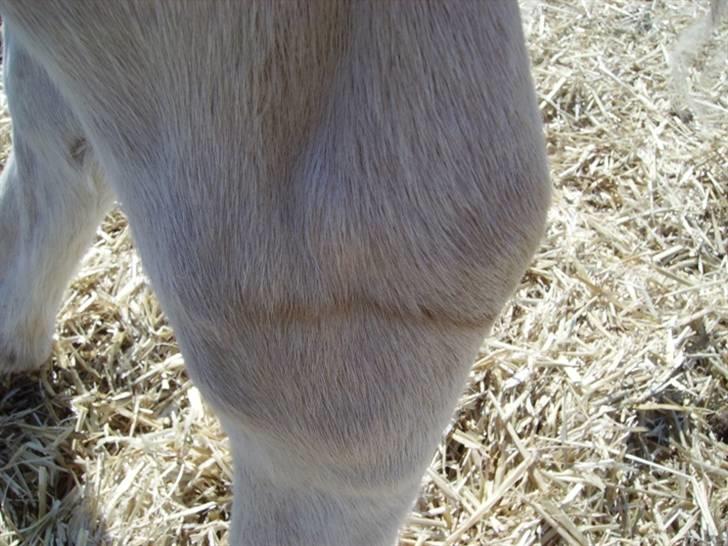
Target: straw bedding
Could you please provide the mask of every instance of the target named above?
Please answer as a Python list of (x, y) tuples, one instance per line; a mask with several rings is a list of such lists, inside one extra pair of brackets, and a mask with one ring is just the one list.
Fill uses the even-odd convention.
[[(425, 478), (421, 496), (401, 534), (400, 545), (557, 544), (728, 544), (728, 69), (728, 22), (711, 31), (706, 22), (707, 1), (675, 0), (524, 0), (529, 43), (545, 126), (555, 191), (548, 231), (540, 251), (473, 366), (471, 380)], [(148, 285), (121, 212), (109, 214), (69, 291), (59, 315), (53, 364), (35, 375), (0, 381), (0, 545), (43, 544), (196, 545), (224, 543), (229, 518), (231, 469), (226, 440), (188, 378), (173, 335)], [(3, 157), (9, 146), (9, 117), (0, 119)]]

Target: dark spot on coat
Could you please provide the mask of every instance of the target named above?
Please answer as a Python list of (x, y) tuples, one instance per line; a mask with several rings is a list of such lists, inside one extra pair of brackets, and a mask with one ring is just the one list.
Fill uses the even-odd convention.
[(74, 162), (79, 164), (83, 164), (87, 151), (88, 145), (86, 139), (80, 137), (73, 140), (69, 148), (70, 155)]
[(434, 320), (435, 316), (433, 312), (428, 308), (420, 304), (419, 309), (420, 311), (424, 317), (430, 320)]

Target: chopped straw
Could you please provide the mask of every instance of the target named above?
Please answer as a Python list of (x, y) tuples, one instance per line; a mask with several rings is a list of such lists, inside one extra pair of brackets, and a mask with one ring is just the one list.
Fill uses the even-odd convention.
[[(538, 255), (481, 351), (452, 423), (435, 454), (414, 509), (400, 535), (401, 546), (570, 544), (661, 545), (728, 544), (728, 171), (728, 19), (710, 27), (707, 1), (677, 0), (532, 0), (522, 2), (555, 188), (548, 230)], [(0, 403), (0, 546), (45, 544), (210, 545), (227, 543), (231, 490), (231, 464), (226, 438), (187, 376), (174, 337), (148, 285), (121, 212), (108, 215), (60, 309), (53, 363), (34, 375), (1, 380)], [(6, 113), (0, 120), (3, 155), (9, 148), (9, 119)]]

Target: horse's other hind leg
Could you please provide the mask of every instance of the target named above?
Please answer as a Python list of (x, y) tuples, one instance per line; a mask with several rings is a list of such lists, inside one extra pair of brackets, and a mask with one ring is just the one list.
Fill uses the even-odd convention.
[(81, 126), (45, 71), (14, 36), (6, 21), (4, 25), (4, 83), (13, 124), (12, 136), (13, 148), (0, 176), (0, 372), (27, 370), (39, 366), (49, 357), (54, 319), (64, 290), (80, 258), (92, 239), (96, 227), (113, 201), (112, 193), (102, 181)]

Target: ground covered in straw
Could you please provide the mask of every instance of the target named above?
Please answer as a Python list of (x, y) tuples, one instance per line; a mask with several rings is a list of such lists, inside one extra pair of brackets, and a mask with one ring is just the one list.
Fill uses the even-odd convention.
[[(473, 367), (472, 379), (425, 478), (423, 492), (401, 536), (401, 545), (554, 544), (728, 544), (728, 101), (728, 23), (711, 32), (703, 23), (709, 1), (675, 0), (525, 0), (529, 41), (545, 124), (555, 190), (549, 228), (541, 250)], [(116, 211), (107, 218), (60, 310), (53, 363), (36, 375), (0, 382), (0, 546), (45, 544), (194, 545), (226, 543), (231, 475), (226, 440), (185, 373), (175, 340), (144, 277), (123, 216)], [(9, 118), (2, 118), (3, 148), (7, 154)]]

